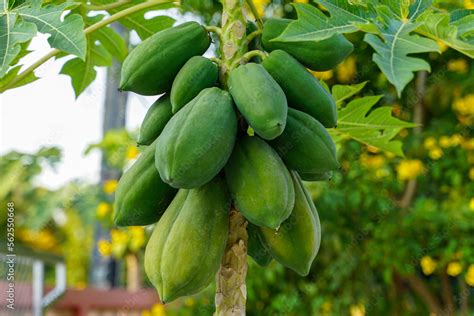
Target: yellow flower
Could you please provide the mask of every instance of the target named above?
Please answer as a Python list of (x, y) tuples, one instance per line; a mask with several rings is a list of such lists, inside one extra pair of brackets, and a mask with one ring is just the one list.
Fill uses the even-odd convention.
[(440, 159), (443, 155), (443, 151), (439, 148), (437, 147), (432, 149), (431, 149), (428, 154), (431, 159), (436, 160)]
[(342, 63), (337, 66), (337, 80), (343, 83), (347, 83), (351, 81), (355, 76), (357, 74), (356, 61), (355, 57), (351, 56), (347, 58), (346, 58)]
[(442, 53), (443, 53), (450, 47), (448, 46), (442, 41), (438, 40), (437, 42), (439, 46), (441, 54)]
[(474, 211), (474, 198), (471, 198), (470, 201), (469, 205), (469, 209), (472, 211)]
[(474, 94), (470, 94), (468, 95), (467, 95), (463, 98), (458, 98), (454, 101), (453, 106), (454, 110), (460, 114), (465, 116), (474, 115)]
[(451, 139), (447, 136), (442, 136), (440, 139), (439, 143), (442, 148), (446, 148), (451, 146)]
[(109, 179), (111, 180), (107, 180), (104, 182), (103, 189), (105, 193), (110, 194), (114, 193), (116, 190), (118, 182), (116, 179)]
[(467, 150), (474, 150), (474, 138), (467, 140), (462, 143), (462, 147)]
[(386, 177), (390, 175), (389, 171), (386, 169), (380, 169), (376, 170), (375, 175), (377, 179), (378, 177), (378, 179)]
[(108, 214), (110, 213), (111, 209), (112, 209), (110, 204), (105, 202), (100, 202), (97, 207), (96, 212), (96, 213), (99, 218), (103, 218)]
[(117, 229), (113, 229), (112, 231), (111, 229), (111, 240), (112, 244), (119, 244), (119, 245), (127, 243), (129, 238), (126, 232)]
[(459, 275), (462, 271), (462, 265), (458, 262), (450, 262), (447, 267), (447, 271), (446, 271), (448, 275), (455, 277)]
[(153, 304), (151, 315), (154, 316), (162, 316), (166, 315), (166, 311), (164, 305), (158, 303), (154, 305)]
[(364, 316), (365, 314), (365, 306), (363, 304), (360, 304), (356, 305), (352, 305), (350, 308), (350, 316)]
[(310, 1), (308, 0), (295, 0), (292, 2), (297, 3), (307, 3)]
[(311, 72), (316, 78), (324, 80), (328, 80), (332, 78), (333, 76), (333, 72), (332, 70), (328, 70), (328, 71), (321, 72), (311, 71)]
[(133, 251), (138, 251), (145, 243), (145, 231), (143, 227), (139, 226), (131, 226), (133, 227), (128, 227), (128, 230), (130, 234), (130, 249)]
[(474, 180), (474, 168), (470, 168), (469, 173), (469, 179)]
[(464, 8), (467, 9), (474, 9), (474, 1), (472, 0), (464, 0)]
[(111, 245), (109, 241), (103, 239), (98, 241), (98, 250), (101, 255), (105, 257), (110, 256), (111, 252)]
[(142, 311), (141, 316), (152, 316), (151, 312), (147, 310), (143, 310), (145, 311)]
[(436, 139), (433, 137), (429, 137), (424, 140), (424, 145), (425, 149), (427, 149), (429, 150), (435, 147), (436, 145)]
[(397, 172), (398, 179), (402, 181), (407, 180), (413, 179), (417, 177), (424, 171), (424, 167), (422, 162), (420, 160), (414, 159), (416, 160), (404, 160), (399, 163), (396, 168)]
[(457, 59), (454, 59), (449, 61), (447, 67), (449, 71), (457, 72), (462, 73), (466, 73), (468, 69), (468, 65), (465, 59), (461, 58)]
[(437, 262), (429, 256), (425, 256), (421, 258), (420, 263), (422, 270), (425, 275), (430, 275), (435, 271), (437, 264)]
[(361, 164), (368, 168), (374, 169), (378, 169), (382, 167), (383, 166), (385, 162), (385, 158), (381, 155), (361, 155), (360, 160), (361, 160)]
[(463, 141), (463, 137), (462, 136), (458, 134), (453, 134), (455, 135), (452, 135), (450, 139), (452, 146), (456, 146), (460, 145)]
[(331, 302), (326, 301), (326, 303), (325, 301), (322, 305), (322, 308), (325, 313), (327, 313), (331, 312), (332, 308), (332, 306)]
[(257, 12), (259, 16), (263, 16), (265, 13), (265, 9), (266, 5), (271, 1), (269, 0), (253, 0), (254, 4), (257, 9)]
[(465, 276), (465, 280), (468, 285), (472, 287), (474, 287), (474, 264), (470, 264), (468, 268), (467, 272)]
[(132, 145), (131, 145), (127, 147), (126, 155), (126, 159), (129, 160), (135, 159), (139, 154), (140, 153), (137, 147)]

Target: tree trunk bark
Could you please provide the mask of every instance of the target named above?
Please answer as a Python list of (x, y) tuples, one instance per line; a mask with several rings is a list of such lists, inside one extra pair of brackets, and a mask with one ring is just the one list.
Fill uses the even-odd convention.
[[(126, 115), (127, 93), (120, 93), (117, 88), (119, 84), (121, 65), (118, 61), (114, 60), (113, 66), (107, 69), (104, 106), (102, 130), (104, 135), (110, 130), (124, 128), (126, 121)], [(104, 229), (102, 223), (96, 223), (94, 230), (94, 246), (91, 265), (93, 268), (90, 273), (90, 283), (97, 287), (104, 288), (115, 287), (118, 282), (117, 277), (118, 263), (113, 259), (102, 257), (98, 251), (97, 246), (97, 242), (102, 239), (109, 240), (109, 231)], [(104, 158), (102, 156), (100, 176), (100, 183), (103, 184), (106, 180), (119, 178), (120, 174), (120, 170), (113, 170), (107, 166)], [(125, 38), (128, 39), (128, 34), (125, 33), (126, 30), (118, 24), (111, 26)]]
[(410, 275), (404, 278), (412, 289), (420, 298), (424, 302), (428, 308), (430, 312), (436, 315), (443, 315), (443, 310), (437, 299), (431, 292), (428, 286), (424, 283), (422, 279), (415, 275)]
[[(245, 281), (247, 272), (247, 247), (248, 237), (246, 228), (247, 222), (240, 212), (232, 206), (230, 213), (230, 226), (228, 239), (226, 248), (216, 280), (216, 289), (215, 302), (216, 308), (215, 315), (245, 315), (246, 309), (246, 285)], [(223, 7), (220, 40), (220, 52), (222, 64), (220, 66), (220, 79), (223, 87), (227, 88), (227, 81), (228, 73), (232, 65), (239, 61), (248, 49), (248, 45), (246, 37), (246, 19), (243, 12), (244, 5), (243, 0), (221, 0)]]

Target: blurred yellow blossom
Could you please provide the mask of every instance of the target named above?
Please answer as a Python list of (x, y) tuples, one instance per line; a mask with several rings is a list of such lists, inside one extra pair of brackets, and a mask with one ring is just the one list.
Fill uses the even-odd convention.
[(322, 304), (322, 308), (323, 312), (328, 313), (330, 313), (332, 309), (332, 303), (327, 301)]
[(437, 262), (429, 256), (425, 256), (421, 258), (420, 263), (422, 270), (425, 275), (430, 275), (435, 271), (437, 264)]
[(468, 95), (467, 95), (463, 98), (458, 98), (454, 101), (453, 106), (454, 110), (460, 114), (463, 115), (474, 115), (474, 94), (470, 94)]
[(111, 180), (107, 180), (104, 182), (103, 189), (105, 193), (110, 194), (114, 193), (117, 187), (118, 181), (115, 179), (109, 179)]
[(307, 3), (310, 1), (308, 0), (295, 0), (292, 2), (297, 3)]
[(351, 56), (347, 58), (342, 62), (342, 63), (337, 66), (337, 80), (343, 83), (347, 83), (351, 81), (356, 75), (357, 74), (356, 61), (355, 57)]
[(465, 280), (468, 285), (472, 287), (474, 287), (474, 264), (470, 264), (468, 268), (467, 272), (465, 276)]
[(474, 9), (474, 1), (472, 0), (464, 0), (464, 8), (467, 9)]
[(397, 172), (398, 179), (403, 181), (406, 180), (413, 179), (417, 177), (423, 172), (424, 168), (423, 164), (420, 160), (414, 159), (412, 160), (404, 160), (399, 163), (396, 168)]
[(461, 145), (464, 149), (469, 150), (474, 150), (474, 138), (467, 140), (462, 142)]
[(443, 155), (443, 151), (440, 148), (436, 147), (430, 150), (428, 154), (431, 159), (436, 160), (440, 159)]
[(451, 71), (455, 72), (466, 73), (468, 70), (468, 65), (465, 59), (461, 58), (457, 59), (454, 59), (449, 61), (447, 65), (448, 70)]
[(333, 71), (331, 70), (322, 72), (311, 71), (311, 72), (316, 78), (324, 80), (328, 80), (332, 78), (333, 76)]
[(463, 141), (463, 137), (462, 136), (458, 134), (455, 134), (451, 136), (450, 141), (451, 139), (451, 144), (452, 146), (456, 146), (460, 145)]
[(350, 308), (350, 316), (364, 316), (365, 314), (365, 306), (363, 304), (360, 304), (356, 305), (352, 305)]
[(470, 200), (469, 207), (471, 211), (474, 211), (474, 198), (471, 198)]
[(101, 239), (101, 240), (98, 241), (98, 250), (101, 255), (105, 257), (110, 256), (111, 252), (111, 244), (109, 241)]
[(269, 0), (253, 0), (253, 2), (257, 10), (257, 12), (259, 16), (263, 16), (265, 12), (265, 9), (266, 5), (271, 1)]
[(143, 312), (142, 310), (141, 316), (151, 316), (152, 315), (150, 311), (146, 310), (144, 310)]
[(382, 167), (383, 166), (385, 162), (385, 158), (381, 155), (361, 155), (360, 157), (360, 161), (362, 165), (368, 168), (374, 169), (378, 169)]
[(110, 233), (111, 235), (111, 240), (112, 244), (124, 244), (128, 242), (128, 238), (129, 238), (127, 233), (121, 230), (116, 229), (112, 229)]
[(435, 147), (436, 147), (437, 142), (435, 138), (433, 137), (429, 137), (424, 140), (424, 148), (429, 150)]
[(138, 226), (131, 226), (133, 227), (128, 227), (128, 230), (130, 234), (130, 247), (132, 251), (138, 251), (145, 243), (145, 232), (144, 227)]
[(440, 49), (440, 52), (443, 53), (450, 47), (448, 46), (442, 41), (438, 40), (437, 43)]
[(161, 304), (158, 303), (158, 304), (153, 305), (151, 312), (151, 315), (154, 316), (162, 316), (166, 315), (166, 313), (165, 306)]
[(462, 271), (462, 265), (458, 262), (452, 262), (448, 264), (447, 269), (446, 271), (448, 275), (455, 277), (459, 275)]
[(139, 154), (140, 153), (137, 147), (135, 146), (131, 145), (127, 147), (126, 155), (126, 159), (131, 160), (136, 158)]
[(469, 173), (469, 179), (474, 180), (474, 168), (470, 168)]
[(110, 204), (105, 202), (100, 202), (97, 207), (96, 212), (96, 213), (99, 218), (103, 218), (108, 214), (111, 212), (112, 208)]
[(38, 231), (26, 229), (22, 229), (18, 231), (18, 236), (24, 243), (29, 244), (39, 249), (44, 250), (50, 250), (57, 245), (57, 240), (53, 233), (46, 229), (38, 230)]
[(382, 178), (386, 177), (390, 175), (390, 173), (387, 169), (383, 168), (384, 169), (380, 169), (376, 170), (375, 174), (376, 178)]
[(442, 136), (439, 141), (439, 143), (442, 148), (446, 148), (451, 146), (451, 141), (450, 137), (446, 136)]

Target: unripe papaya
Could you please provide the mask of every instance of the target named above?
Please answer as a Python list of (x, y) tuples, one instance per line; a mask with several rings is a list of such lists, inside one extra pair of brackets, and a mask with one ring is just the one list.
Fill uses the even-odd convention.
[(226, 165), (225, 170), (228, 185), (236, 207), (250, 222), (256, 225), (274, 228), (278, 227), (290, 214), (294, 204), (294, 190), (290, 175), (288, 170), (279, 156), (266, 142), (257, 137), (252, 137), (246, 136), (236, 142), (231, 158)]
[(333, 172), (331, 171), (326, 171), (328, 172), (318, 173), (299, 173), (300, 176), (303, 180), (312, 182), (313, 181), (324, 181), (331, 180), (333, 176)]
[(206, 58), (201, 56), (194, 56), (186, 62), (177, 75), (173, 82), (171, 90), (171, 96), (172, 112), (175, 113), (186, 104), (199, 94), (199, 92), (206, 88), (212, 87), (216, 82), (218, 78), (218, 66)]
[(198, 187), (206, 183), (216, 176), (226, 163), (233, 149), (237, 130), (237, 119), (229, 93), (216, 87), (205, 89), (195, 98), (172, 117), (157, 140), (155, 158), (155, 164), (163, 181), (177, 188), (193, 188)]
[(297, 59), (307, 67), (315, 71), (326, 71), (332, 69), (352, 53), (354, 46), (341, 34), (336, 34), (327, 39), (319, 41), (310, 41), (288, 42), (274, 41), (274, 39), (281, 35), (286, 28), (292, 21), (288, 19), (267, 19), (264, 25), (262, 37), (263, 47), (268, 51), (272, 51), (278, 49), (282, 49)]
[(115, 194), (114, 213), (114, 221), (117, 226), (133, 226), (148, 225), (156, 222), (168, 206), (176, 193), (176, 190), (162, 181), (159, 174), (154, 165), (154, 147), (153, 145), (145, 149), (135, 162), (121, 177)]
[(290, 108), (286, 128), (282, 135), (270, 142), (284, 160), (289, 169), (295, 170), (300, 173), (305, 174), (322, 173), (340, 168), (337, 160), (335, 144), (324, 126), (311, 116), (303, 112)]
[(145, 270), (152, 284), (156, 287), (163, 302), (170, 302), (179, 297), (194, 294), (205, 288), (212, 281), (216, 274), (226, 246), (229, 222), (230, 197), (223, 179), (216, 179), (201, 187), (190, 190), (181, 189), (160, 220), (155, 227), (145, 250)]
[(151, 105), (147, 112), (143, 121), (140, 128), (140, 131), (137, 143), (140, 145), (149, 145), (156, 140), (156, 139), (160, 134), (171, 117), (172, 115), (170, 97), (167, 95), (161, 97)]
[(262, 63), (265, 68), (281, 87), (285, 93), (290, 107), (292, 107), (309, 114), (315, 118), (326, 127), (330, 128), (336, 126), (337, 120), (337, 116), (336, 103), (331, 95), (312, 74), (307, 71), (297, 60), (283, 50), (274, 50), (266, 57)]
[(271, 255), (264, 244), (260, 235), (259, 228), (249, 222), (247, 227), (248, 237), (248, 255), (254, 259), (256, 263), (263, 267), (268, 265), (272, 260)]
[(306, 276), (309, 272), (312, 263), (318, 252), (320, 246), (321, 234), (320, 224), (316, 209), (313, 203), (298, 177), (293, 171), (292, 176), (295, 189), (295, 205), (289, 218), (281, 224), (278, 230), (261, 227), (261, 235), (273, 258), (283, 265), (293, 270), (302, 276)]
[(210, 45), (210, 38), (207, 31), (199, 24), (195, 22), (187, 22), (177, 26), (166, 29), (159, 32), (146, 39), (130, 52), (123, 63), (120, 89), (126, 91), (131, 91), (143, 95), (157, 95), (165, 92), (169, 90), (176, 75), (181, 68), (189, 58), (197, 55), (201, 55), (207, 50)]
[(237, 107), (246, 120), (256, 133), (261, 137), (268, 140), (273, 139), (282, 133), (285, 127), (288, 107), (286, 98), (284, 92), (278, 84), (268, 73), (261, 64), (249, 63), (231, 71), (228, 81), (228, 87), (231, 94)]

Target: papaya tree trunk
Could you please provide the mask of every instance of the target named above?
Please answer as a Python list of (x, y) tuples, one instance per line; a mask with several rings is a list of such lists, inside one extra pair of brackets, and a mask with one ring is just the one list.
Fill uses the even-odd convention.
[[(216, 284), (216, 293), (215, 300), (216, 310), (215, 315), (245, 315), (246, 297), (246, 285), (245, 281), (247, 272), (247, 244), (248, 240), (247, 229), (247, 222), (240, 212), (232, 206), (230, 213), (230, 223), (229, 234), (226, 248), (217, 277)], [(223, 9), (222, 16), (222, 31), (220, 35), (220, 44), (221, 58), (222, 62), (220, 72), (222, 85), (226, 87), (228, 72), (233, 64), (239, 61), (248, 49), (248, 43), (246, 37), (246, 21), (243, 10), (243, 0), (222, 0)]]

